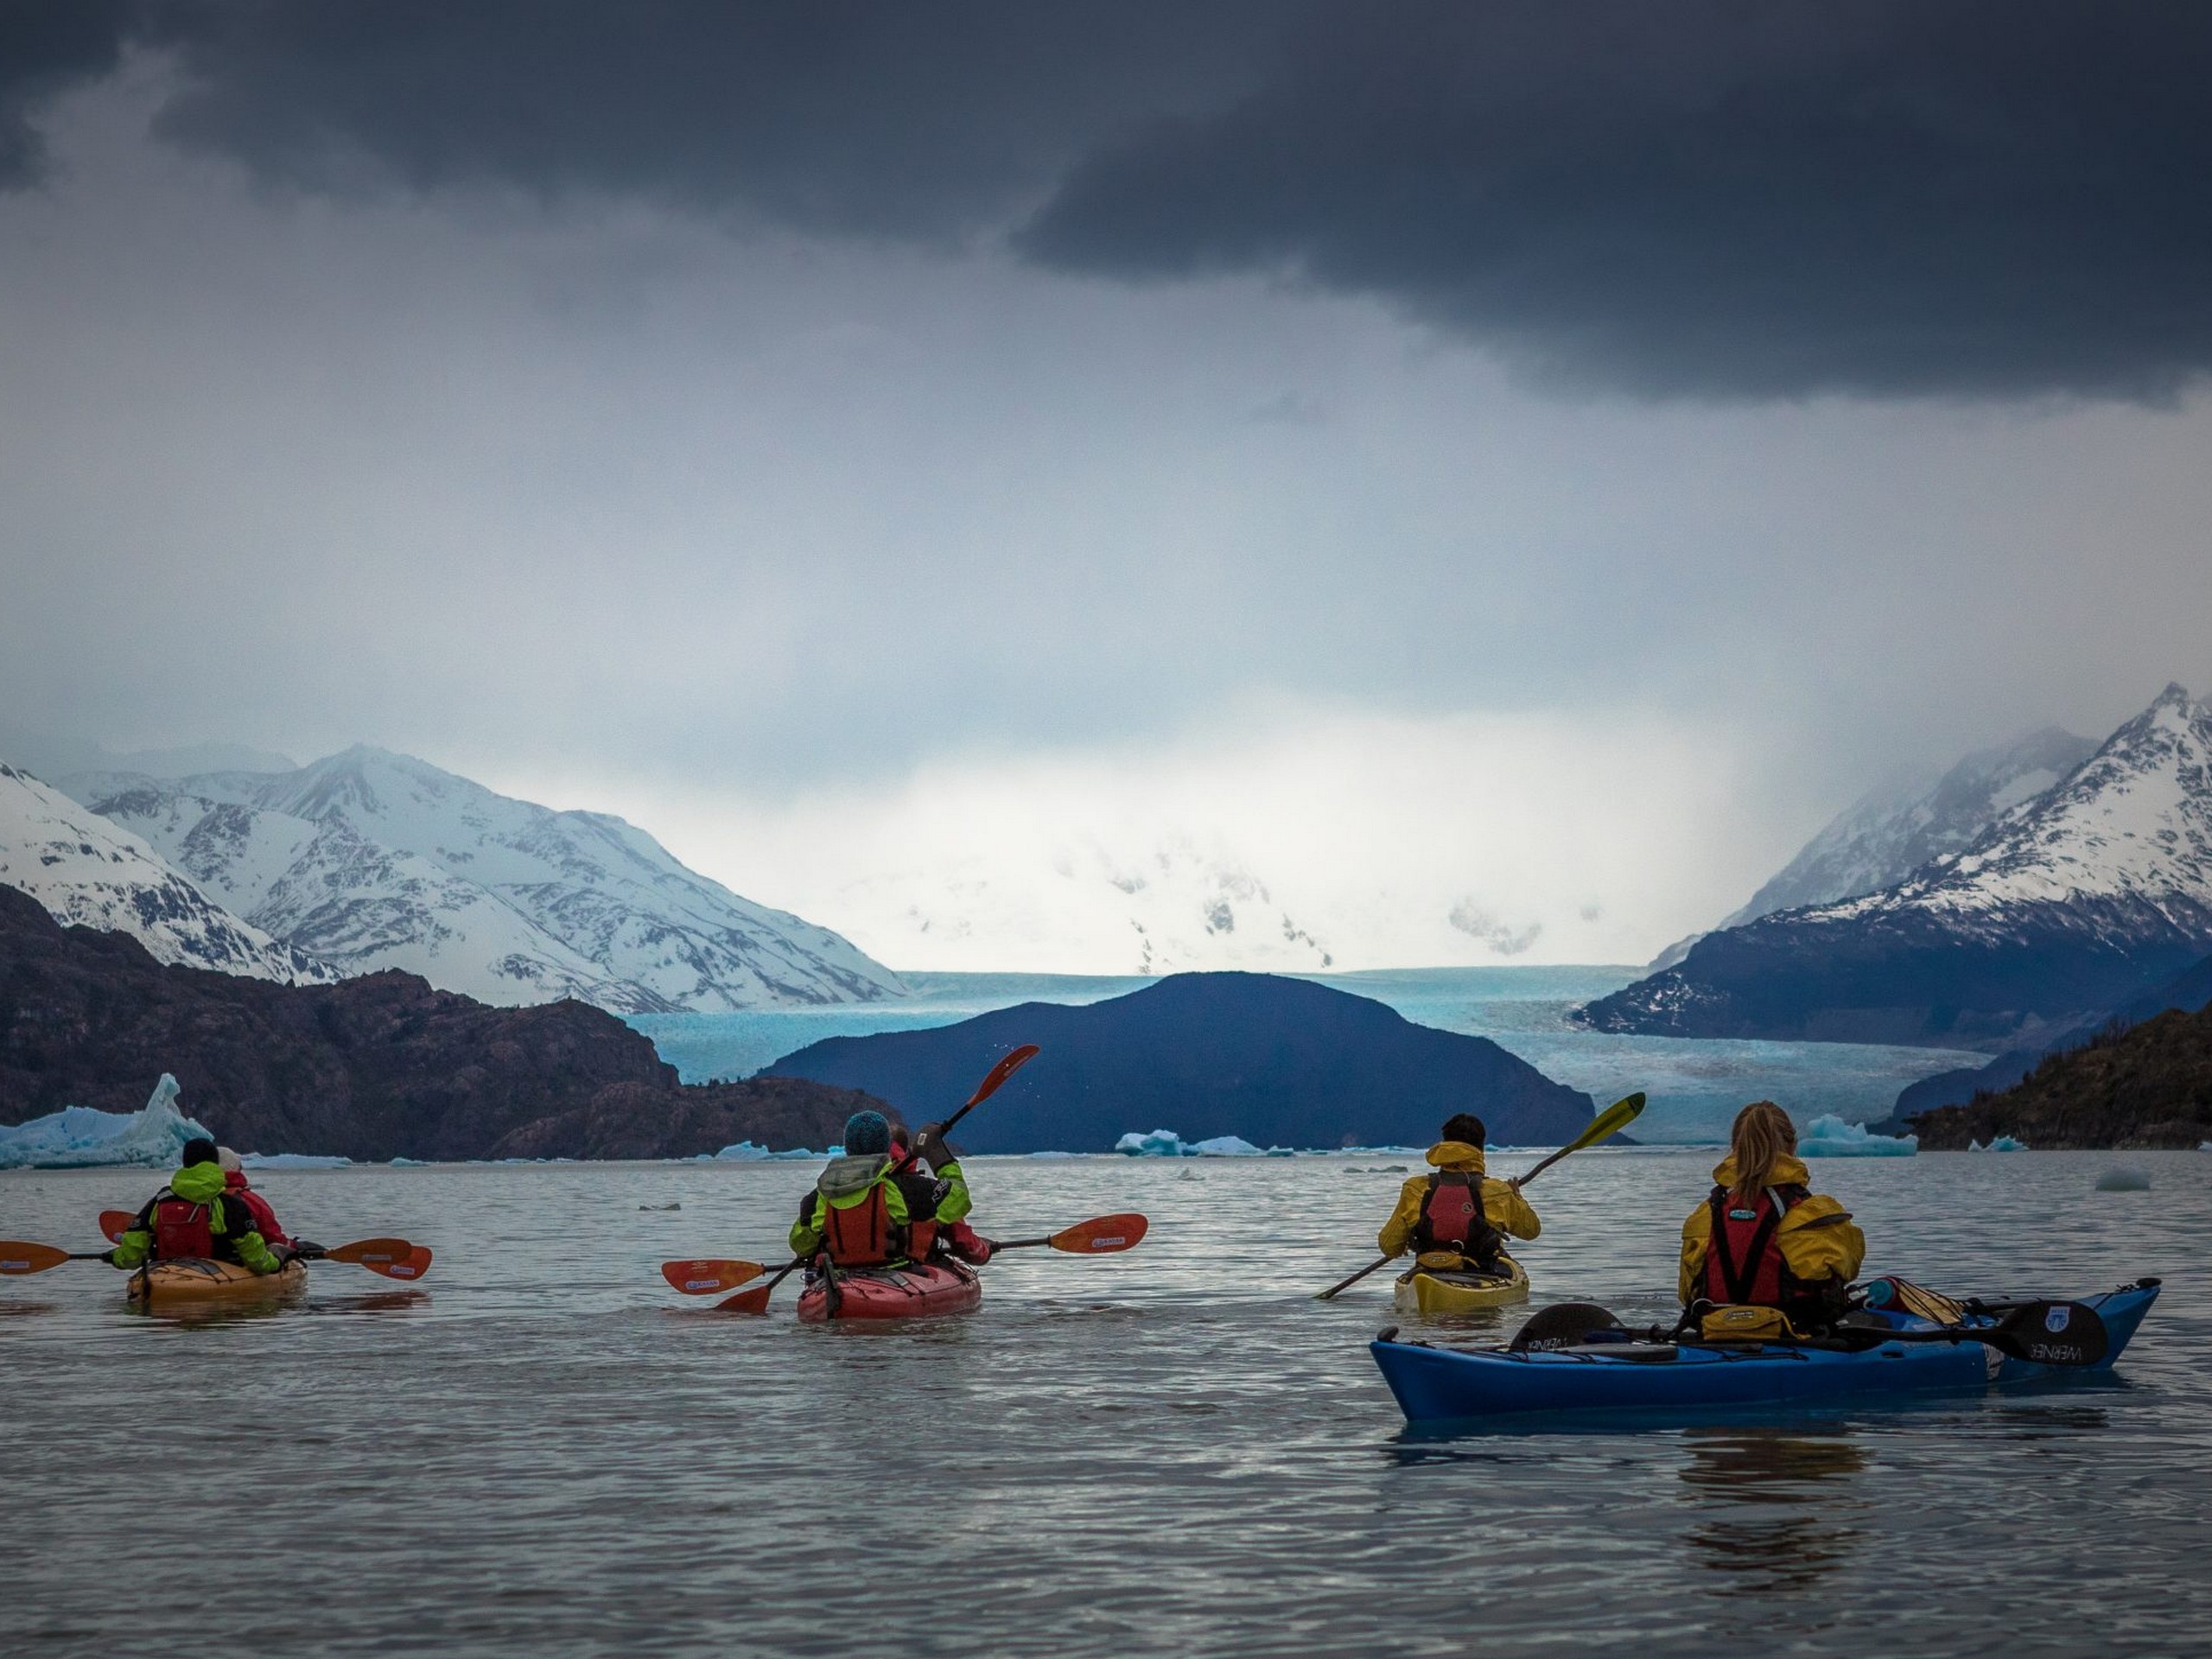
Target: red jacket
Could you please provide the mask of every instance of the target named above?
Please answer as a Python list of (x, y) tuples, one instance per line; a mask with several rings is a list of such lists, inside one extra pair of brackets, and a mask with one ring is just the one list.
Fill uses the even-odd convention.
[(226, 1172), (226, 1189), (244, 1202), (253, 1213), (258, 1230), (265, 1243), (271, 1246), (289, 1245), (290, 1241), (277, 1222), (271, 1207), (264, 1198), (249, 1186), (245, 1174), (239, 1171)]

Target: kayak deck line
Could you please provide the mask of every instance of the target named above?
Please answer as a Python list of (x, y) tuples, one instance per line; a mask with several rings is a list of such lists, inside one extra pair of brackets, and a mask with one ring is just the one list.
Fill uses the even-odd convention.
[[(1733, 1344), (1681, 1337), (1668, 1343), (1628, 1340), (1516, 1351), (1496, 1348), (1468, 1350), (1402, 1338), (1389, 1326), (1369, 1347), (1409, 1424), (1519, 1427), (1551, 1418), (1678, 1420), (1728, 1408), (1756, 1409), (1859, 1403), (2107, 1373), (2158, 1295), (2160, 1281), (2146, 1277), (2080, 1300), (2098, 1313), (2109, 1335), (2109, 1350), (2094, 1364), (2064, 1366), (2008, 1357), (1968, 1336), (1941, 1339), (1948, 1326), (1906, 1314), (1883, 1316), (1899, 1340), (1885, 1340), (1874, 1326), (1859, 1343), (1817, 1340)], [(2002, 1304), (1985, 1304), (1970, 1323), (1973, 1329), (1994, 1329)]]

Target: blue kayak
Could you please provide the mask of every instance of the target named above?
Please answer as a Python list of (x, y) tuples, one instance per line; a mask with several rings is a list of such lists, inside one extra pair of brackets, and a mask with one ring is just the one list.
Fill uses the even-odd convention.
[[(1856, 1350), (1790, 1343), (1613, 1342), (1547, 1351), (1459, 1350), (1397, 1339), (1389, 1332), (1370, 1344), (1374, 1357), (1410, 1424), (1478, 1427), (1509, 1420), (1514, 1427), (1557, 1414), (1611, 1414), (1649, 1420), (1729, 1408), (1859, 1404), (1912, 1395), (1979, 1391), (1987, 1387), (2108, 1371), (2158, 1294), (2158, 1280), (2150, 1279), (2081, 1300), (2097, 1312), (2109, 1334), (2109, 1352), (2094, 1366), (2057, 1367), (2008, 1357), (1978, 1342), (1880, 1341)], [(1902, 1333), (1941, 1332), (1942, 1325), (1893, 1312), (1878, 1317)], [(1968, 1323), (1994, 1325), (1986, 1316)]]

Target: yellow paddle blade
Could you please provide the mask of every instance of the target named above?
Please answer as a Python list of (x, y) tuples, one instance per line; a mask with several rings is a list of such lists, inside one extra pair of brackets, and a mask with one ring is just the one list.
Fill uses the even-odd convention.
[(1624, 1128), (1641, 1114), (1646, 1105), (1646, 1095), (1642, 1091), (1637, 1091), (1618, 1101), (1595, 1117), (1590, 1127), (1563, 1150), (1578, 1150), (1596, 1144)]

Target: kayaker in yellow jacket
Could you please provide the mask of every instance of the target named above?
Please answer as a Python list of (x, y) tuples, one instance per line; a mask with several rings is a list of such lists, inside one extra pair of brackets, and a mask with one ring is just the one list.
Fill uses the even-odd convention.
[(1775, 1103), (1762, 1100), (1744, 1108), (1732, 1124), (1730, 1155), (1713, 1170), (1714, 1187), (1683, 1223), (1678, 1289), (1685, 1306), (1701, 1300), (1716, 1305), (1777, 1308), (1802, 1333), (1828, 1323), (1844, 1309), (1844, 1292), (1860, 1269), (1866, 1249), (1866, 1237), (1838, 1200), (1809, 1191), (1809, 1170), (1795, 1154), (1796, 1130), (1788, 1115)]
[(1410, 1178), (1403, 1185), (1395, 1210), (1376, 1236), (1383, 1255), (1394, 1258), (1413, 1249), (1421, 1266), (1446, 1271), (1467, 1267), (1494, 1271), (1503, 1254), (1503, 1236), (1532, 1240), (1541, 1234), (1541, 1221), (1520, 1192), (1517, 1181), (1487, 1177), (1484, 1159), (1485, 1125), (1471, 1114), (1459, 1114), (1444, 1124), (1441, 1139), (1425, 1155), (1434, 1173)]

